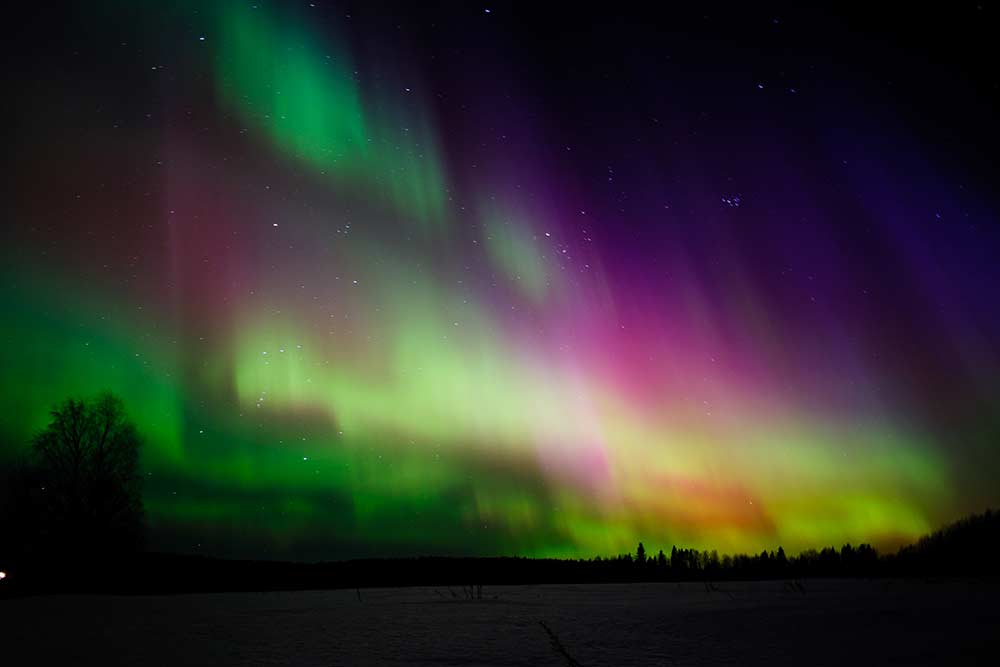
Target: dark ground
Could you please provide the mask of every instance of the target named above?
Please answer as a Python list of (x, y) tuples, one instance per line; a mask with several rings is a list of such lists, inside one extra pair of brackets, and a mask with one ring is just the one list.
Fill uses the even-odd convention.
[(74, 664), (215, 665), (259, 664), (340, 665), (422, 664), (427, 665), (569, 665), (541, 624), (552, 630), (569, 656), (583, 665), (966, 665), (995, 664), (1000, 646), (1000, 608), (997, 603), (999, 580), (804, 580), (801, 590), (783, 581), (718, 583), (712, 592), (702, 583), (508, 586), (484, 588), (482, 600), (463, 600), (461, 588), (361, 589), (360, 596), (353, 590), (203, 594), (164, 596), (40, 596), (0, 601), (0, 623), (5, 665)]

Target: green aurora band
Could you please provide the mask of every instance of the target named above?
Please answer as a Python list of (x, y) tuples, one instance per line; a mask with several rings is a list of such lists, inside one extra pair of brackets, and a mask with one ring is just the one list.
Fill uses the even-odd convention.
[[(156, 545), (218, 554), (308, 558), (427, 553), (588, 556), (629, 551), (637, 544), (757, 551), (782, 544), (788, 551), (858, 540), (888, 545), (915, 537), (964, 510), (962, 468), (951, 465), (940, 435), (886, 400), (860, 409), (826, 409), (816, 397), (833, 387), (878, 388), (884, 371), (854, 350), (823, 350), (832, 360), (809, 394), (790, 354), (795, 334), (767, 304), (766, 287), (741, 274), (737, 260), (717, 292), (692, 270), (670, 285), (625, 289), (597, 244), (554, 217), (546, 203), (498, 183), (453, 181), (419, 79), (355, 56), (347, 41), (309, 24), (300, 12), (224, 1), (198, 4), (212, 28), (171, 85), (189, 91), (184, 73), (209, 66), (216, 128), (224, 144), (186, 137), (186, 126), (165, 131), (162, 212), (142, 241), (141, 289), (79, 279), (80, 266), (11, 254), (2, 276), (3, 350), (6, 458), (17, 457), (54, 402), (107, 389), (120, 393), (145, 437), (146, 503)], [(715, 359), (755, 359), (755, 367)], [(175, 10), (178, 24), (191, 6)]]

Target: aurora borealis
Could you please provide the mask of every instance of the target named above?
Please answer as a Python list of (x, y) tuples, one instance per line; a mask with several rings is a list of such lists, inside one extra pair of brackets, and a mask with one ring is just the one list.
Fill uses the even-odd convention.
[[(984, 170), (996, 140), (975, 133), (991, 124), (996, 91), (982, 95), (975, 78), (952, 76), (956, 63), (916, 63), (908, 50), (823, 13), (791, 10), (590, 17), (513, 5), (436, 7), (216, 0), (155, 9), (152, 3), (82, 3), (28, 20), (7, 83), (17, 94), (0, 273), (3, 458), (13, 460), (54, 403), (70, 395), (117, 391), (145, 437), (146, 505), (153, 547), (211, 554), (309, 559), (429, 553), (588, 556), (675, 544), (721, 550), (800, 549), (850, 541), (894, 545), (997, 501), (1000, 365), (995, 179)], [(858, 70), (879, 53), (894, 73)], [(848, 33), (861, 46), (829, 52)]]

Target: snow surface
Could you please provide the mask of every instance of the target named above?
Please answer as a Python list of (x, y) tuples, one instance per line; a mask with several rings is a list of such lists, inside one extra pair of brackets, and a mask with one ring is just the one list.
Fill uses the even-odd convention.
[(0, 601), (0, 662), (6, 665), (323, 665), (567, 665), (567, 658), (559, 653), (540, 621), (549, 627), (569, 655), (582, 665), (744, 665), (993, 664), (1000, 646), (997, 581), (853, 581), (815, 580), (803, 582), (804, 593), (785, 582), (718, 583), (712, 592), (703, 584), (564, 585), (484, 587), (482, 600), (466, 600), (460, 587), (381, 589), (354, 590), (149, 596), (50, 596)]

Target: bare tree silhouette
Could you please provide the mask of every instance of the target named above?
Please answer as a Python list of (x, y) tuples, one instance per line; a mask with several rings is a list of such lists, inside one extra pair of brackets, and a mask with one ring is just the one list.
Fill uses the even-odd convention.
[(136, 549), (142, 541), (143, 511), (139, 465), (140, 436), (126, 414), (121, 399), (108, 392), (90, 400), (69, 399), (52, 410), (50, 424), (35, 435), (32, 441), (31, 501), (39, 542), (47, 549), (71, 545), (76, 551), (91, 553)]

